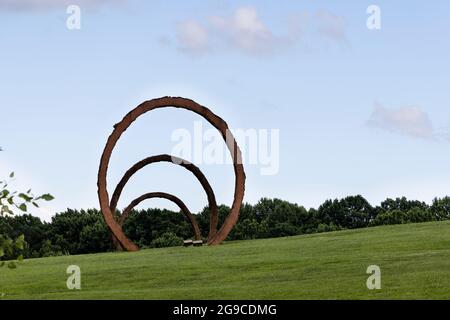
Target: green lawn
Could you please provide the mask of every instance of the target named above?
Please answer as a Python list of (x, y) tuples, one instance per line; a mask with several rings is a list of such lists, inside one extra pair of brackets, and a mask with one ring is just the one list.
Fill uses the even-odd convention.
[[(44, 258), (27, 260), (15, 270), (0, 268), (0, 294), (5, 299), (450, 299), (450, 222), (390, 226), (284, 238), (230, 242), (217, 247), (153, 249), (132, 253), (112, 253)], [(366, 268), (373, 264), (380, 266), (382, 275), (382, 289), (369, 291), (366, 286)], [(66, 286), (66, 267), (73, 264), (81, 267), (82, 290), (68, 290)]]

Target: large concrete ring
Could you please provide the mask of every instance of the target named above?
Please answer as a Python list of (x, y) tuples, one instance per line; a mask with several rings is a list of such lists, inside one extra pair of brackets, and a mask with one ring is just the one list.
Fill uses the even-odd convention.
[(113, 131), (108, 139), (101, 158), (98, 175), (98, 194), (101, 210), (106, 223), (113, 234), (119, 241), (123, 248), (129, 251), (135, 251), (139, 250), (138, 246), (131, 241), (124, 233), (121, 227), (114, 217), (113, 213), (110, 209), (109, 204), (109, 195), (107, 189), (107, 172), (112, 152), (117, 142), (125, 130), (140, 116), (145, 113), (158, 108), (172, 107), (184, 109), (192, 111), (202, 116), (220, 132), (230, 152), (233, 162), (235, 177), (235, 184), (234, 197), (230, 213), (217, 233), (209, 239), (208, 244), (213, 245), (220, 244), (228, 235), (238, 220), (240, 207), (241, 207), (245, 190), (245, 174), (242, 162), (242, 156), (239, 148), (225, 121), (216, 115), (206, 107), (202, 106), (191, 100), (179, 97), (165, 97), (147, 101), (141, 104), (125, 116), (122, 121), (115, 125)]
[(191, 163), (183, 159), (174, 156), (163, 154), (145, 158), (135, 164), (126, 172), (117, 185), (111, 198), (110, 209), (113, 214), (116, 210), (118, 201), (125, 186), (129, 180), (136, 172), (153, 163), (166, 162), (176, 164), (181, 166), (192, 172), (201, 184), (207, 195), (210, 212), (210, 229), (208, 239), (212, 237), (217, 233), (218, 211), (216, 200), (213, 190), (207, 179), (198, 167)]
[(182, 212), (188, 220), (191, 226), (194, 233), (195, 240), (200, 240), (202, 239), (199, 227), (197, 222), (195, 218), (183, 202), (177, 197), (173, 195), (167, 193), (159, 192), (153, 192), (151, 193), (147, 193), (133, 200), (124, 210), (119, 220), (120, 227), (122, 227), (125, 221), (128, 217), (134, 208), (142, 202), (148, 199), (157, 198), (163, 198), (171, 201), (178, 205), (178, 206)]

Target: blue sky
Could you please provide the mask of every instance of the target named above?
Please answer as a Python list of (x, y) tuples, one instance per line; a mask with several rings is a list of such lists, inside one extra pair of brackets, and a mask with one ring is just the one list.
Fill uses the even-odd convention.
[[(26, 190), (31, 185), (36, 193), (49, 192), (57, 197), (49, 207), (35, 213), (46, 219), (56, 212), (69, 208), (97, 207), (96, 176), (101, 153), (114, 124), (142, 101), (166, 95), (185, 96), (203, 104), (225, 119), (232, 128), (280, 129), (280, 169), (277, 175), (261, 176), (258, 165), (246, 166), (247, 186), (245, 201), (255, 203), (260, 197), (277, 197), (315, 208), (326, 199), (361, 193), (374, 205), (388, 197), (404, 196), (429, 202), (435, 197), (449, 194), (450, 140), (450, 60), (450, 3), (436, 0), (431, 5), (421, 1), (282, 1), (108, 1), (0, 0), (0, 108), (2, 123), (0, 131), (0, 174), (5, 177), (9, 171), (16, 171), (15, 185)], [(129, 166), (146, 156), (171, 152), (171, 133), (178, 128), (193, 129), (193, 122), (202, 118), (180, 110), (159, 110), (146, 115), (131, 127), (120, 141), (111, 161), (109, 181), (111, 188)], [(197, 181), (181, 168), (161, 164), (147, 168), (129, 183), (118, 206), (123, 207), (143, 192), (164, 191), (178, 195), (194, 213), (207, 204), (206, 197)], [(231, 166), (201, 165), (214, 189), (219, 203), (231, 204), (234, 180)], [(81, 7), (81, 30), (68, 30), (66, 8), (71, 3)], [(381, 30), (368, 30), (366, 8), (373, 3), (381, 8)], [(153, 200), (145, 206), (175, 208), (163, 200)]]

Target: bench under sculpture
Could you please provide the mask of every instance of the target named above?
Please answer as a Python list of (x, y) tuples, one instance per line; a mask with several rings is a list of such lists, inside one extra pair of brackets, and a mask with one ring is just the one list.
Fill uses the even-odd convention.
[[(126, 236), (122, 229), (123, 223), (134, 207), (144, 200), (157, 197), (167, 199), (177, 204), (192, 226), (195, 238), (198, 242), (202, 238), (195, 218), (180, 199), (170, 194), (158, 192), (147, 193), (132, 201), (117, 220), (115, 217), (116, 207), (122, 191), (131, 176), (147, 165), (158, 162), (171, 162), (182, 166), (193, 173), (201, 184), (207, 195), (210, 213), (210, 227), (207, 241), (209, 245), (217, 245), (224, 241), (238, 220), (240, 208), (242, 204), (245, 188), (245, 174), (242, 162), (241, 152), (225, 121), (216, 115), (209, 109), (189, 99), (178, 97), (164, 97), (144, 102), (131, 111), (118, 123), (114, 125), (114, 129), (108, 139), (101, 158), (97, 180), (99, 202), (104, 219), (112, 235), (113, 240), (118, 248), (128, 251), (135, 251), (139, 250), (138, 246)], [(107, 185), (107, 172), (113, 149), (122, 135), (138, 117), (152, 110), (166, 107), (180, 108), (197, 113), (204, 118), (219, 131), (230, 152), (233, 163), (235, 178), (235, 184), (234, 197), (230, 212), (218, 231), (217, 203), (212, 189), (208, 181), (198, 167), (182, 159), (168, 155), (160, 155), (146, 158), (132, 166), (125, 174), (117, 186), (110, 201)]]

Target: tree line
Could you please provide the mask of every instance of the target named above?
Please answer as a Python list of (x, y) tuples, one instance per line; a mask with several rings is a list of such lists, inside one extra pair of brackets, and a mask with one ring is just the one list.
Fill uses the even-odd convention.
[[(435, 198), (430, 206), (424, 202), (404, 198), (387, 199), (374, 208), (361, 194), (340, 199), (326, 201), (318, 208), (307, 209), (297, 204), (277, 199), (263, 198), (254, 205), (246, 203), (242, 205), (238, 222), (226, 240), (242, 240), (281, 237), (384, 225), (450, 220), (450, 197)], [(17, 248), (20, 252), (10, 252), (2, 257), (3, 261), (21, 254), (25, 259), (58, 255), (94, 253), (112, 251), (111, 237), (100, 211), (96, 209), (82, 210), (68, 210), (53, 216), (50, 222), (43, 222), (37, 217), (28, 214), (0, 217), (0, 234), (9, 239), (25, 238), (24, 248)], [(183, 240), (192, 238), (193, 234), (189, 223), (181, 213), (163, 209), (134, 210), (122, 227), (125, 233), (142, 248), (154, 248), (181, 245)], [(200, 213), (195, 215), (203, 236), (206, 237), (209, 229), (209, 210), (206, 206)], [(221, 205), (218, 213), (220, 227), (230, 210), (229, 206)]]

